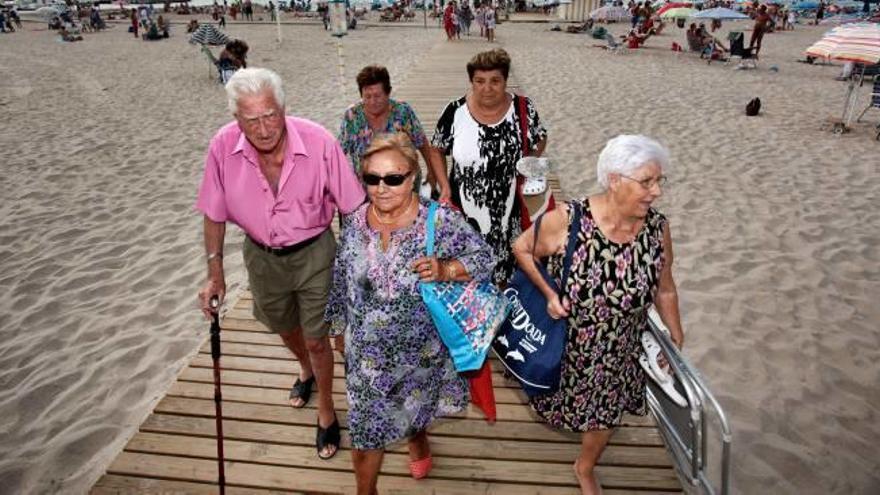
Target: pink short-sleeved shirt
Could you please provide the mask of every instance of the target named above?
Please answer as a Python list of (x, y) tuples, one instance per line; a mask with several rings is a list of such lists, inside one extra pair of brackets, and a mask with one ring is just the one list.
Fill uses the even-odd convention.
[(336, 139), (320, 125), (307, 120), (288, 116), (286, 120), (287, 147), (276, 197), (259, 167), (258, 154), (234, 121), (221, 128), (211, 141), (205, 163), (204, 174), (195, 207), (214, 222), (234, 222), (253, 239), (267, 246), (280, 247), (292, 245), (320, 234), (330, 226), (336, 208), (344, 214), (352, 212), (365, 201), (365, 192)]

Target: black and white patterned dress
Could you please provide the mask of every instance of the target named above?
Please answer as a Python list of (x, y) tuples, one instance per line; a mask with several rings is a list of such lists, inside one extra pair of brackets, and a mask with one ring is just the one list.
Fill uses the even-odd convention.
[[(515, 265), (510, 246), (512, 242), (521, 232), (520, 204), (516, 196), (516, 163), (521, 158), (523, 149), (517, 97), (512, 98), (511, 106), (500, 121), (491, 125), (482, 124), (473, 118), (466, 105), (466, 96), (448, 103), (439, 120), (431, 144), (452, 157), (449, 180), (452, 191), (452, 201), (461, 208), (469, 223), (480, 232), (495, 254), (497, 262), (493, 276), (494, 283), (506, 283), (512, 275)], [(537, 145), (547, 134), (530, 99), (526, 97), (528, 122), (528, 140), (531, 150), (536, 149)]]

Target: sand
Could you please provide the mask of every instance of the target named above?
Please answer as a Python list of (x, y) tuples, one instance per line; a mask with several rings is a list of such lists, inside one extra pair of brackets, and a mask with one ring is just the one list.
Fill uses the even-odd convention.
[[(879, 486), (880, 310), (874, 301), (880, 290), (880, 223), (873, 211), (877, 199), (878, 147), (871, 132), (880, 115), (876, 109), (849, 134), (836, 138), (824, 127), (842, 111), (844, 85), (833, 80), (840, 67), (815, 67), (793, 62), (825, 28), (805, 28), (767, 36), (759, 71), (742, 71), (668, 51), (672, 40), (683, 43), (683, 32), (672, 28), (641, 50), (616, 56), (594, 47), (588, 36), (549, 32), (547, 24), (503, 24), (497, 36), (513, 57), (516, 76), (534, 99), (551, 135), (548, 150), (567, 195), (582, 196), (595, 191), (595, 160), (606, 140), (619, 133), (641, 132), (662, 140), (673, 152), (670, 186), (658, 205), (671, 220), (688, 357), (697, 365), (730, 415), (734, 429), (734, 488), (737, 493), (875, 493)], [(209, 76), (207, 63), (177, 25), (170, 40), (148, 44), (135, 39), (120, 25), (75, 44), (60, 43), (39, 25), (26, 23), (26, 31), (1, 37), (0, 140), (3, 144), (0, 267), (0, 493), (83, 493), (100, 476), (205, 337), (208, 328), (196, 309), (195, 294), (204, 276), (200, 217), (192, 209), (207, 143), (214, 131), (229, 119), (223, 91)], [(442, 35), (438, 29), (369, 28), (345, 38), (346, 88), (339, 91), (335, 43), (318, 25), (284, 26), (284, 44), (275, 45), (275, 27), (230, 24), (227, 32), (251, 43), (251, 65), (277, 69), (286, 82), (288, 110), (336, 130), (343, 109), (358, 97), (353, 74), (369, 61), (389, 66), (395, 86), (405, 85), (407, 72)], [(226, 248), (227, 276), (232, 298), (245, 280), (238, 249), (241, 234), (232, 228)], [(758, 95), (764, 103), (761, 117), (744, 117), (745, 103)]]

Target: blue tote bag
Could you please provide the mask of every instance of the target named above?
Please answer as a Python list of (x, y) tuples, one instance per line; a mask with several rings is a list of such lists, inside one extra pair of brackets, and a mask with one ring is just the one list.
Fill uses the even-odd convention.
[[(506, 318), (508, 311), (508, 301), (495, 285), (490, 282), (479, 282), (472, 280), (468, 282), (420, 282), (420, 293), (431, 315), (442, 341), (449, 351), (456, 370), (460, 372), (480, 369), (484, 362), (496, 332)], [(437, 203), (432, 201), (429, 206), (426, 233), (426, 251), (428, 258), (434, 255), (434, 244)]]
[[(561, 369), (561, 360), (566, 340), (566, 319), (553, 319), (546, 311), (547, 300), (544, 295), (521, 269), (517, 269), (509, 285), (504, 292), (510, 303), (510, 315), (499, 330), (493, 344), (493, 350), (506, 368), (521, 384), (524, 391), (531, 397), (556, 391), (559, 385)], [(563, 265), (563, 286), (568, 277), (582, 214), (579, 203), (568, 203), (574, 208)], [(541, 263), (536, 263), (538, 271), (551, 287), (556, 287), (555, 282)], [(535, 241), (536, 243), (543, 215), (535, 222)], [(564, 287), (556, 292), (562, 297)]]

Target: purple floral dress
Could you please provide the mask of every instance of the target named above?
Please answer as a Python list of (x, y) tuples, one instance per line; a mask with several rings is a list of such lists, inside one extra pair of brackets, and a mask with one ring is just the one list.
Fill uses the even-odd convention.
[[(349, 216), (340, 238), (334, 269), (333, 284), (325, 315), (333, 335), (345, 334), (345, 366), (349, 411), (348, 422), (353, 447), (357, 449), (379, 449), (427, 428), (435, 418), (452, 414), (464, 409), (469, 402), (468, 383), (455, 370), (447, 349), (443, 345), (419, 291), (419, 279), (411, 268), (413, 262), (425, 253), (427, 203), (421, 203), (418, 217), (412, 226), (392, 232), (387, 249), (383, 251), (379, 233), (371, 228), (366, 221), (369, 205), (365, 204)], [(458, 212), (442, 207), (437, 210), (436, 247), (438, 257), (458, 259), (477, 280), (489, 280), (495, 263), (489, 247)]]
[[(533, 398), (530, 405), (552, 426), (574, 431), (588, 431), (614, 428), (620, 424), (624, 413), (646, 415), (645, 391), (645, 377), (638, 361), (642, 348), (640, 340), (647, 323), (647, 311), (653, 302), (664, 262), (662, 238), (666, 218), (654, 209), (650, 209), (643, 227), (632, 242), (621, 244), (608, 240), (597, 227), (587, 200), (582, 203), (583, 213), (566, 288), (572, 305), (567, 328), (567, 340), (563, 356), (560, 387), (557, 392)], [(562, 269), (562, 254), (549, 258), (549, 270), (558, 282)], [(569, 207), (570, 222), (573, 208)]]

